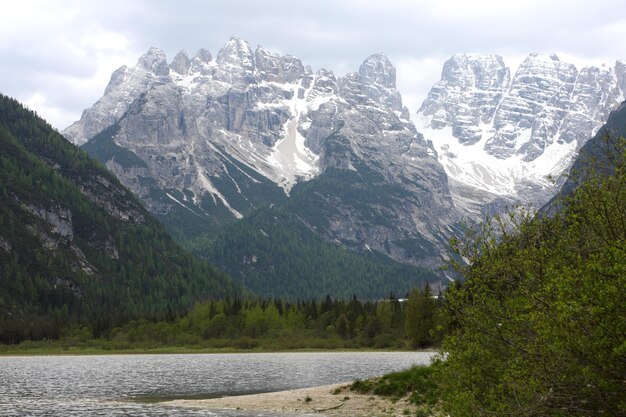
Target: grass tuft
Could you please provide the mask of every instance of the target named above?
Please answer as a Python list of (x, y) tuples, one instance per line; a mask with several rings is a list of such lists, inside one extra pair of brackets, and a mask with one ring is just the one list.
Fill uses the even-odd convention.
[(395, 398), (401, 398), (408, 395), (410, 402), (416, 405), (432, 405), (436, 404), (438, 400), (437, 385), (434, 380), (432, 367), (422, 366), (415, 366), (407, 370), (393, 373), (371, 380), (355, 380), (350, 387), (353, 391), (364, 394), (371, 393), (381, 396)]

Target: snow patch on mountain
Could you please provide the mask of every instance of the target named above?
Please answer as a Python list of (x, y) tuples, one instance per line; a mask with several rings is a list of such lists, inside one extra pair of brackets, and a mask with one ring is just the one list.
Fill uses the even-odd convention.
[[(617, 107), (624, 96), (624, 83), (620, 83), (620, 61), (615, 66), (585, 67), (579, 70), (572, 64), (561, 61), (556, 54), (530, 54), (520, 65), (512, 79), (503, 59), (496, 55), (460, 54), (452, 57), (444, 65), (441, 79), (431, 90), (418, 112), (415, 122), (417, 129), (432, 141), (451, 181), (492, 195), (510, 198), (526, 203), (541, 205), (556, 191), (555, 181), (568, 169), (579, 149), (607, 119), (609, 112)], [(462, 205), (466, 203), (466, 197), (456, 194), (455, 201)]]
[[(493, 131), (492, 125), (482, 124), (478, 127), (482, 133), (479, 141), (469, 145), (462, 144), (454, 137), (452, 127), (448, 126), (441, 129), (435, 129), (428, 127), (419, 127), (420, 132), (434, 143), (438, 149), (439, 159), (445, 168), (448, 175), (452, 178), (474, 188), (497, 195), (508, 196), (517, 196), (520, 191), (520, 184), (524, 182), (533, 183), (540, 187), (547, 188), (553, 186), (553, 179), (558, 178), (567, 168), (571, 160), (577, 152), (577, 146), (576, 142), (566, 143), (556, 143), (534, 160), (529, 162), (524, 160), (522, 156), (516, 155), (506, 159), (498, 158), (484, 151), (487, 139)], [(530, 137), (530, 131), (526, 130), (518, 135), (519, 140), (516, 146), (518, 150)], [(419, 126), (428, 123), (418, 117), (415, 123)]]
[[(311, 88), (304, 90), (300, 84), (297, 84), (292, 87), (293, 97), (289, 102), (284, 102), (288, 107), (292, 116), (283, 126), (283, 136), (273, 147), (268, 162), (282, 170), (283, 176), (276, 181), (288, 193), (296, 182), (302, 180), (308, 180), (318, 175), (320, 171), (319, 162), (319, 156), (313, 153), (305, 144), (305, 139), (298, 129), (298, 124), (302, 115), (308, 113), (309, 107), (306, 98)], [(316, 107), (318, 108), (321, 103), (317, 99)]]

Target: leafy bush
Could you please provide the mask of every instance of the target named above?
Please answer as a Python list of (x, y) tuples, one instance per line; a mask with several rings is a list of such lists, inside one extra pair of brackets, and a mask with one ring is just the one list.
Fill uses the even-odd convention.
[(553, 217), (532, 218), (529, 214), (496, 218), (464, 242), (458, 242), (459, 253), (470, 260), (470, 266), (461, 269), (467, 280), (464, 285), (450, 291), (446, 297), (451, 333), (443, 343), (444, 361), (438, 371), (446, 407), (453, 416), (483, 416), (506, 415), (535, 416), (626, 416), (626, 389), (624, 383), (626, 372), (626, 321), (623, 316), (626, 297), (626, 140), (609, 144), (612, 151), (602, 162), (612, 169), (586, 171), (577, 186), (561, 204), (562, 210)]

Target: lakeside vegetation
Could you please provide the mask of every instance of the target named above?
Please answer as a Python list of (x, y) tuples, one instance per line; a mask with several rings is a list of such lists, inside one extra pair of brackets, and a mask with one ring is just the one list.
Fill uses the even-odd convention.
[(397, 401), (408, 396), (407, 402), (417, 406), (416, 417), (425, 417), (435, 415), (439, 415), (441, 411), (440, 396), (435, 374), (435, 370), (433, 366), (414, 366), (407, 370), (396, 372), (382, 376), (383, 377), (364, 380), (356, 380), (350, 386), (350, 390), (363, 394), (372, 394), (390, 398), (393, 401)]
[[(457, 266), (467, 281), (446, 291), (444, 307), (448, 333), (441, 344), (439, 360), (429, 368), (390, 375), (383, 379), (355, 384), (374, 393), (397, 395), (404, 390), (438, 400), (432, 403), (427, 400), (417, 415), (436, 415), (438, 410), (455, 417), (520, 416), (589, 417), (626, 415), (626, 318), (623, 311), (626, 298), (626, 140), (614, 141), (608, 136), (596, 145), (602, 147), (602, 159), (590, 158), (585, 171), (576, 172), (570, 180), (576, 182), (558, 204), (560, 209), (552, 216), (535, 216), (523, 211), (496, 218), (484, 224), (464, 240), (454, 242), (457, 252), (469, 260), (469, 264)], [(409, 382), (422, 372), (434, 383), (412, 387)]]
[(426, 286), (423, 290), (415, 289), (411, 291), (407, 300), (402, 302), (393, 297), (375, 302), (358, 300), (355, 296), (349, 300), (334, 299), (329, 296), (323, 300), (291, 303), (280, 300), (243, 300), (231, 298), (200, 303), (185, 315), (168, 320), (133, 320), (122, 325), (105, 329), (96, 334), (93, 328), (79, 325), (68, 327), (60, 338), (55, 340), (27, 341), (8, 347), (0, 348), (0, 352), (58, 352), (71, 351), (75, 352), (156, 351), (181, 351), (249, 349), (273, 350), (312, 349), (405, 349), (426, 348), (439, 344), (443, 336), (441, 305)]
[(470, 262), (455, 267), (467, 280), (446, 291), (443, 312), (447, 333), (442, 343), (438, 359), (430, 367), (418, 367), (365, 381), (355, 381), (351, 388), (358, 392), (387, 396), (393, 399), (407, 398), (418, 407), (415, 415), (419, 417), (445, 415), (457, 417), (518, 416), (522, 417), (626, 416), (626, 317), (623, 310), (626, 297), (626, 140), (605, 135), (595, 142), (593, 152), (586, 156), (585, 164), (571, 175), (566, 193), (550, 208), (551, 216), (519, 210), (484, 223), (462, 240), (453, 241), (456, 252)]

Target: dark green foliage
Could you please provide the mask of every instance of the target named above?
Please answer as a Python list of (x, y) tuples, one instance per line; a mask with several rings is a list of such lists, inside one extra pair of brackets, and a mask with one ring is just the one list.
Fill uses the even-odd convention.
[(0, 341), (12, 343), (25, 339), (56, 338), (69, 323), (89, 323), (95, 333), (138, 316), (164, 318), (182, 313), (198, 300), (232, 294), (236, 289), (228, 278), (186, 254), (130, 193), (121, 186), (118, 180), (84, 152), (69, 143), (45, 122), (13, 100), (0, 95)]
[(445, 360), (439, 370), (446, 407), (452, 416), (489, 416), (500, 415), (533, 416), (626, 416), (626, 322), (624, 314), (626, 295), (626, 142), (611, 140), (611, 152), (601, 160), (612, 164), (610, 169), (597, 170), (587, 166), (555, 217), (533, 219), (527, 215), (512, 215), (487, 224), (465, 242), (457, 242), (457, 248), (472, 264), (462, 270), (467, 280), (464, 285), (449, 291), (446, 297), (451, 333), (442, 344)]
[(115, 144), (113, 138), (119, 129), (117, 125), (113, 125), (99, 133), (86, 143), (82, 148), (86, 152), (93, 158), (100, 161), (105, 161), (112, 159), (124, 168), (136, 167), (147, 168), (145, 162), (132, 152)]
[[(327, 297), (323, 301), (287, 302), (280, 300), (243, 300), (228, 298), (198, 303), (185, 315), (160, 321), (141, 319), (103, 329), (95, 339), (89, 329), (77, 326), (66, 331), (60, 341), (37, 344), (28, 341), (22, 346), (26, 349), (33, 347), (99, 349), (111, 350), (126, 349), (157, 349), (175, 346), (196, 349), (205, 348), (268, 349), (272, 350), (312, 348), (332, 349), (337, 348), (386, 348), (403, 349), (407, 347), (407, 340), (404, 335), (405, 304), (395, 299), (383, 300), (377, 302), (361, 301), (354, 297), (348, 300), (340, 300)], [(340, 332), (340, 322), (345, 326)]]
[(422, 286), (437, 279), (434, 273), (423, 269), (397, 263), (382, 255), (373, 253), (368, 256), (350, 251), (337, 244), (326, 243), (308, 228), (301, 218), (282, 206), (261, 209), (217, 235), (214, 243), (196, 239), (192, 247), (194, 252), (209, 259), (255, 293), (267, 297), (278, 297), (293, 300), (304, 297), (320, 298), (327, 294), (345, 298), (355, 294), (361, 298), (382, 298), (391, 293), (404, 294), (413, 286)]
[(413, 348), (423, 348), (428, 346), (432, 346), (435, 340), (435, 333), (439, 319), (436, 315), (435, 300), (429, 286), (427, 284), (423, 290), (415, 289), (411, 290), (407, 303), (406, 310), (405, 331)]

